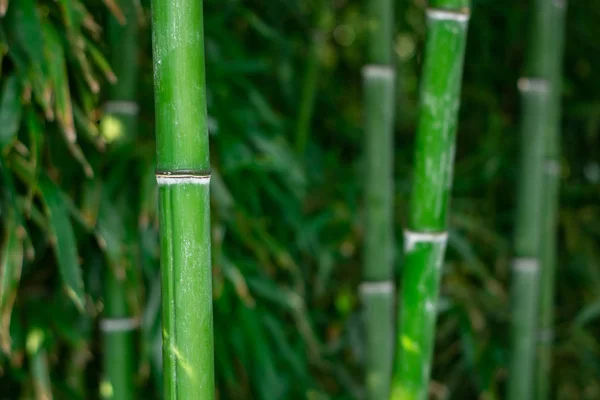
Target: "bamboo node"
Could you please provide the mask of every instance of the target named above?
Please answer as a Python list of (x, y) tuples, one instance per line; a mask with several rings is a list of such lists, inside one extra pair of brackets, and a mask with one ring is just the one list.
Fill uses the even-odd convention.
[(112, 114), (128, 115), (133, 116), (137, 115), (139, 111), (139, 106), (136, 102), (132, 101), (118, 100), (113, 101), (108, 101), (105, 103), (103, 108), (105, 113)]
[(413, 250), (417, 244), (422, 243), (426, 243), (441, 244), (445, 245), (447, 243), (448, 235), (448, 231), (440, 232), (416, 232), (408, 230), (404, 230), (404, 247), (406, 252), (409, 252)]
[(520, 272), (537, 273), (539, 272), (539, 262), (537, 258), (514, 258), (512, 265), (513, 270)]
[(517, 85), (519, 91), (523, 92), (527, 92), (548, 93), (549, 91), (549, 83), (546, 79), (538, 78), (531, 78), (523, 77), (518, 80)]
[(428, 19), (437, 20), (450, 21), (454, 21), (464, 23), (468, 22), (470, 17), (470, 13), (468, 9), (464, 9), (457, 11), (441, 9), (432, 8), (428, 8), (426, 12)]
[(370, 78), (391, 80), (395, 80), (395, 72), (392, 67), (387, 65), (370, 64), (364, 66), (362, 70), (363, 77), (367, 79)]
[(393, 281), (389, 280), (388, 281), (370, 282), (364, 282), (359, 285), (359, 290), (362, 294), (366, 295), (375, 294), (389, 294), (393, 293), (394, 289), (394, 285)]
[(136, 317), (132, 317), (130, 318), (105, 318), (100, 321), (100, 330), (105, 333), (117, 333), (133, 331), (137, 329), (140, 325), (140, 319)]
[(207, 185), (210, 183), (211, 175), (211, 170), (200, 170), (196, 171), (192, 170), (182, 170), (180, 171), (156, 171), (157, 184), (160, 186), (164, 186), (180, 184), (186, 184)]

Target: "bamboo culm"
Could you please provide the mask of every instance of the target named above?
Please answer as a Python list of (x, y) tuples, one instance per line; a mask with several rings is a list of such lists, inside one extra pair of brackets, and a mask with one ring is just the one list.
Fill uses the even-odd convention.
[[(136, 319), (132, 317), (126, 294), (125, 274), (117, 275), (116, 270), (124, 266), (113, 265), (105, 270), (104, 291), (104, 315), (100, 325), (104, 339), (104, 376), (100, 386), (100, 392), (103, 398), (127, 400), (136, 398), (135, 376), (136, 372), (134, 334), (137, 327)], [(138, 28), (134, 0), (120, 0), (118, 4), (126, 20), (124, 26), (111, 15), (108, 24), (108, 37), (111, 44), (111, 65), (118, 78), (117, 82), (111, 86), (109, 93), (110, 100), (105, 105), (105, 117), (113, 120), (120, 129), (119, 139), (126, 141), (135, 136), (137, 124), (137, 115), (136, 90), (138, 65), (137, 60), (137, 36)], [(109, 123), (101, 126), (110, 126)]]
[(547, 137), (545, 145), (544, 166), (543, 226), (542, 228), (540, 262), (541, 267), (540, 288), (540, 299), (538, 345), (538, 362), (536, 374), (535, 395), (536, 400), (546, 400), (550, 398), (551, 386), (552, 351), (554, 332), (554, 298), (556, 259), (556, 235), (559, 204), (560, 154), (561, 109), (560, 101), (561, 97), (562, 67), (566, 6), (565, 0), (555, 0), (550, 2), (548, 22), (553, 36), (548, 44), (547, 77), (550, 88), (551, 120), (547, 132)]
[[(562, 28), (558, 19), (564, 7), (564, 1), (534, 0), (533, 5), (533, 21), (526, 68), (527, 76), (519, 80), (518, 86), (522, 96), (522, 117), (521, 174), (517, 195), (517, 218), (515, 226), (515, 258), (512, 280), (512, 346), (509, 367), (508, 400), (534, 398), (535, 389), (536, 347), (538, 340), (538, 321), (543, 330), (551, 329), (552, 319), (547, 313), (548, 302), (551, 302), (554, 270), (553, 261), (557, 193), (558, 183), (553, 175), (558, 151), (558, 115), (557, 82), (560, 76), (560, 54), (562, 50)], [(552, 253), (552, 259), (545, 258), (544, 253)], [(538, 381), (540, 388), (549, 384)], [(545, 339), (548, 335), (546, 330), (540, 338)], [(544, 359), (541, 363), (546, 364), (550, 360)]]
[(163, 342), (164, 397), (168, 400), (203, 399), (210, 400), (214, 398), (214, 367), (211, 254), (209, 189), (210, 173), (206, 99), (202, 0), (152, 0), (157, 162), (157, 181), (159, 189)]
[(438, 299), (447, 239), (447, 216), (453, 169), (456, 130), (460, 100), (460, 93), (469, 15), (469, 0), (439, 0), (430, 2), (427, 12), (428, 30), (420, 95), (420, 111), (417, 131), (413, 185), (410, 201), (409, 225), (404, 235), (404, 261), (398, 311), (399, 326), (395, 346), (396, 350), (391, 395), (391, 400), (427, 400), (434, 341)]
[(393, 15), (393, 0), (368, 0), (368, 20), (370, 32), (368, 63), (363, 69), (363, 84), (365, 108), (365, 237), (363, 282), (360, 287), (366, 330), (367, 344), (366, 383), (368, 399), (373, 400), (388, 399), (391, 375), (394, 321), (394, 295), (393, 272), (394, 248), (393, 221), (393, 165), (394, 91), (395, 71), (392, 65)]

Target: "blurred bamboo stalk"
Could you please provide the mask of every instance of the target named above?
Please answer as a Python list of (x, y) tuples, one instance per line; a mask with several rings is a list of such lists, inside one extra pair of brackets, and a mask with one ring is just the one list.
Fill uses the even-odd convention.
[[(101, 397), (119, 400), (129, 400), (136, 398), (135, 379), (136, 369), (134, 339), (134, 333), (138, 326), (137, 321), (132, 315), (127, 299), (127, 289), (125, 267), (117, 264), (124, 262), (125, 258), (120, 256), (118, 260), (112, 260), (111, 267), (106, 269), (104, 284), (104, 315), (100, 325), (104, 339), (104, 376), (100, 386)], [(108, 24), (108, 39), (110, 46), (110, 61), (118, 81), (110, 87), (109, 100), (104, 107), (105, 115), (102, 124), (103, 136), (112, 141), (116, 140), (127, 141), (134, 137), (137, 129), (137, 105), (136, 100), (138, 67), (137, 56), (138, 30), (137, 11), (133, 0), (118, 0), (115, 4), (119, 9), (124, 20), (119, 20), (111, 13)]]
[(391, 400), (427, 400), (434, 344), (438, 299), (447, 239), (447, 217), (455, 150), (455, 142), (468, 23), (470, 13), (468, 0), (431, 0), (427, 11), (428, 29), (425, 52), (422, 83), (420, 95), (420, 110), (416, 141), (415, 164), (408, 227), (404, 235), (405, 254), (402, 284), (398, 310), (399, 316)]
[(394, 120), (395, 94), (394, 88), (395, 70), (392, 64), (394, 15), (393, 0), (368, 0), (368, 27), (369, 31), (368, 54), (368, 63), (363, 69), (365, 116), (365, 237), (363, 282), (360, 287), (360, 293), (364, 308), (367, 343), (366, 383), (369, 400), (381, 400), (389, 397), (391, 375), (394, 322), (394, 293), (393, 274), (394, 252), (393, 213), (394, 194), (393, 179)]
[[(511, 360), (509, 366), (508, 400), (534, 398), (535, 365), (538, 321), (543, 329), (551, 329), (553, 311), (551, 307), (553, 294), (554, 250), (558, 181), (557, 173), (559, 105), (557, 95), (557, 84), (560, 77), (560, 56), (562, 49), (563, 22), (559, 21), (565, 5), (553, 0), (536, 0), (533, 4), (533, 20), (526, 71), (528, 76), (520, 79), (518, 85), (522, 98), (522, 117), (521, 174), (517, 195), (517, 218), (515, 228), (515, 259), (513, 263), (512, 304), (512, 333)], [(549, 367), (551, 348), (544, 346), (540, 367), (547, 371)], [(539, 378), (540, 390), (539, 395), (547, 395), (547, 377)], [(540, 291), (545, 303), (540, 311)], [(541, 311), (541, 320), (537, 315)]]
[(535, 399), (540, 400), (545, 400), (550, 398), (553, 341), (554, 333), (554, 309), (555, 275), (557, 251), (556, 238), (559, 201), (560, 161), (561, 104), (562, 67), (566, 11), (566, 0), (553, 0), (546, 5), (547, 13), (548, 36), (536, 38), (548, 42), (545, 48), (547, 58), (545, 72), (550, 88), (550, 119), (546, 134), (544, 161), (543, 216), (544, 220), (542, 224), (540, 262), (541, 266), (540, 289), (540, 301), (538, 357), (538, 364), (536, 374)]
[(214, 399), (214, 365), (211, 250), (209, 185), (210, 181), (209, 145), (207, 121), (203, 22), (203, 5), (201, 0), (152, 0), (157, 162), (157, 179), (159, 191), (162, 290), (164, 398), (168, 400), (204, 399)]
[(35, 400), (53, 400), (51, 385), (50, 371), (48, 363), (48, 354), (45, 346), (46, 336), (43, 330), (38, 328), (32, 328), (27, 335), (26, 348), (31, 365), (30, 367), (32, 376), (34, 391), (34, 396)]

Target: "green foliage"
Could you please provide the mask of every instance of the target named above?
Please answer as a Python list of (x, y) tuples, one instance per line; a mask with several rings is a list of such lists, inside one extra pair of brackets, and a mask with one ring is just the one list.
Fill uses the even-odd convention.
[[(360, 68), (365, 62), (366, 29), (361, 2), (335, 1), (321, 11), (321, 2), (296, 0), (282, 2), (205, 0), (209, 131), (211, 135), (213, 265), (217, 388), (220, 399), (354, 399), (363, 396), (364, 341), (357, 287), (361, 279), (362, 214), (362, 102)], [(0, 161), (2, 238), (0, 311), (2, 316), (0, 392), (12, 399), (31, 397), (44, 360), (25, 351), (29, 334), (40, 331), (54, 397), (64, 399), (96, 398), (100, 392), (101, 344), (97, 330), (103, 306), (102, 287), (106, 269), (125, 259), (129, 303), (143, 322), (138, 336), (139, 368), (136, 384), (141, 398), (160, 398), (161, 389), (161, 340), (151, 55), (148, 2), (142, 1), (139, 50), (130, 60), (140, 64), (139, 91), (140, 115), (139, 134), (129, 141), (112, 141), (101, 134), (102, 105), (114, 80), (107, 58), (110, 53), (105, 35), (108, 11), (101, 0), (0, 0), (9, 6), (0, 21)], [(507, 286), (517, 173), (519, 103), (516, 82), (523, 67), (526, 3), (479, 0), (473, 6), (459, 122), (448, 254), (442, 286), (431, 392), (435, 399), (502, 398), (506, 378), (508, 319)], [(600, 122), (597, 40), (597, 1), (584, 1), (568, 10), (564, 96), (564, 123), (553, 389), (559, 399), (597, 399), (600, 364), (599, 324), (597, 316), (600, 209), (598, 205)], [(411, 172), (418, 85), (425, 31), (422, 3), (400, 1), (396, 6), (397, 121), (395, 151), (396, 229), (405, 225)], [(314, 110), (303, 158), (294, 152), (298, 122), (317, 12), (322, 20)], [(74, 240), (51, 240), (58, 224), (60, 231), (72, 231)], [(64, 287), (79, 285), (77, 275), (81, 275), (84, 289), (71, 298)], [(7, 314), (10, 318), (10, 343), (6, 335)]]

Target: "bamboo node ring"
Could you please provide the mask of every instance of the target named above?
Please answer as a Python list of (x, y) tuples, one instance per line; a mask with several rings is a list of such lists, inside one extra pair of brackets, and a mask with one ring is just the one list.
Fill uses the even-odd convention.
[(359, 289), (361, 293), (366, 294), (389, 294), (393, 292), (394, 288), (394, 283), (389, 280), (388, 281), (374, 282), (364, 282), (359, 285)]
[(139, 318), (135, 317), (129, 318), (105, 318), (100, 320), (100, 330), (106, 333), (114, 333), (127, 332), (132, 331), (136, 329), (140, 326), (140, 322)]
[(517, 85), (519, 91), (523, 92), (527, 92), (548, 93), (550, 85), (546, 79), (538, 78), (531, 78), (523, 77), (518, 80)]
[(463, 23), (467, 22), (470, 18), (470, 14), (468, 9), (458, 10), (458, 11), (442, 9), (432, 8), (428, 8), (426, 13), (428, 18), (434, 20), (455, 21)]
[(395, 77), (395, 72), (393, 68), (387, 65), (370, 64), (363, 67), (362, 73), (365, 78), (371, 78), (378, 79), (376, 78), (393, 80)]
[(105, 113), (112, 114), (128, 115), (133, 116), (138, 114), (139, 110), (139, 106), (136, 102), (132, 101), (120, 100), (113, 101), (108, 101), (105, 103), (103, 108)]
[(166, 171), (156, 170), (156, 176), (157, 182), (159, 186), (163, 186), (181, 184), (186, 184), (207, 185), (210, 183), (211, 175), (211, 170), (186, 170)]
[(516, 271), (523, 272), (538, 273), (539, 269), (539, 263), (538, 259), (534, 258), (515, 258), (512, 264), (512, 268)]

